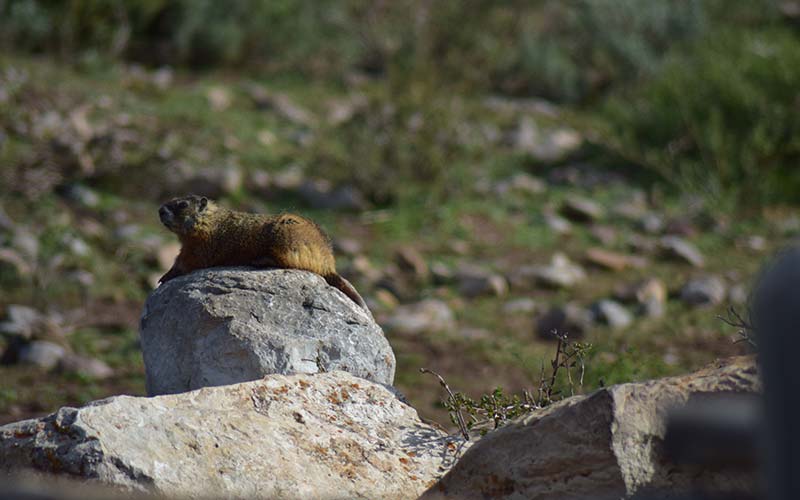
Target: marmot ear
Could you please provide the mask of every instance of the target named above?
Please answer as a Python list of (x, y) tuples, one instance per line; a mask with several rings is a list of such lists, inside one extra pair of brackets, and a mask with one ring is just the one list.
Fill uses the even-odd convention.
[(208, 201), (206, 197), (201, 197), (200, 201), (199, 202), (199, 210), (203, 210), (206, 208)]

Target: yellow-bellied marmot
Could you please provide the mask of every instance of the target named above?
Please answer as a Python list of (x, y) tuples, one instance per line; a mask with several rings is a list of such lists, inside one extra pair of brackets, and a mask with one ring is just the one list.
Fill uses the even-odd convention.
[(182, 244), (180, 252), (173, 266), (159, 281), (159, 284), (198, 269), (222, 266), (244, 266), (271, 267), (308, 270), (320, 275), (332, 286), (339, 289), (362, 308), (367, 309), (363, 299), (349, 282), (337, 274), (330, 240), (313, 221), (294, 214), (283, 214), (272, 216), (234, 211), (221, 207), (204, 197), (190, 195), (165, 202), (159, 209), (160, 220), (168, 229), (177, 234)]

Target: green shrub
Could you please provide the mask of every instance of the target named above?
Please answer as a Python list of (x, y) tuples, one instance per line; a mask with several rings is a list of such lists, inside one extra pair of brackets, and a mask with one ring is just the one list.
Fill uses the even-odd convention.
[(757, 203), (796, 200), (800, 192), (800, 114), (798, 110), (798, 89), (800, 85), (800, 38), (793, 32), (775, 28), (761, 31), (723, 30), (673, 55), (654, 79), (629, 93), (611, 99), (603, 109), (606, 139), (618, 152), (684, 188), (704, 193), (717, 200)]
[(0, 46), (72, 56), (88, 51), (114, 57), (124, 57), (153, 64), (230, 65), (267, 68), (342, 77), (355, 68), (385, 74), (391, 67), (411, 73), (433, 73), (440, 80), (479, 90), (498, 89), (513, 93), (544, 96), (559, 101), (581, 101), (612, 85), (656, 70), (665, 48), (706, 31), (709, 17), (736, 12), (735, 22), (761, 11), (766, 0), (754, 0), (748, 9), (719, 8), (721, 0), (664, 0), (652, 3), (639, 0), (550, 0), (497, 2), (490, 0), (399, 0), (388, 2), (361, 0), (149, 0), (130, 2), (119, 0), (75, 0), (68, 2), (50, 2), (43, 0), (0, 0)]

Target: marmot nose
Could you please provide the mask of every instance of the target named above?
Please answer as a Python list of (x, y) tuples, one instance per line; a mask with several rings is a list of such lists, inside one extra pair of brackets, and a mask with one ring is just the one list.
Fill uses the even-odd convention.
[(168, 209), (164, 206), (161, 206), (159, 209), (159, 216), (161, 220), (164, 220), (170, 213)]

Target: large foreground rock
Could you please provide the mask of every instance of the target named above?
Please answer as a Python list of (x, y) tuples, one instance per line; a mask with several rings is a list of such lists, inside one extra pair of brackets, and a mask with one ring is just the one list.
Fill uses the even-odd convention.
[(268, 374), (316, 373), (322, 371), (343, 370), (363, 378), (385, 384), (392, 384), (395, 370), (395, 356), (381, 329), (367, 311), (363, 310), (337, 289), (330, 286), (318, 275), (304, 271), (274, 269), (217, 268), (198, 271), (170, 281), (157, 289), (148, 297), (141, 320), (141, 344), (146, 371), (147, 392), (151, 395), (178, 393), (203, 387), (229, 384), (257, 379)]
[(185, 497), (298, 498), (415, 498), (452, 464), (457, 446), (441, 431), (419, 421), (416, 411), (398, 400), (388, 389), (340, 371), (316, 375), (268, 376), (262, 380), (153, 398), (117, 396), (80, 408), (64, 408), (43, 419), (28, 420), (0, 427), (0, 471), (27, 468), (94, 480), (135, 490)]
[(622, 498), (642, 494), (647, 498), (664, 498), (660, 496), (647, 497), (648, 493), (659, 490), (678, 496), (690, 488), (700, 485), (717, 492), (733, 492), (752, 491), (754, 479), (746, 474), (707, 470), (686, 469), (671, 463), (665, 456), (662, 445), (665, 432), (665, 416), (670, 408), (683, 404), (690, 398), (710, 393), (753, 392), (759, 389), (754, 359), (734, 358), (730, 363), (683, 376), (638, 383), (623, 384), (599, 390), (589, 395), (570, 398), (488, 434), (470, 448), (448, 474), (422, 496), (426, 499), (456, 498), (460, 500), (491, 498), (588, 499)]

